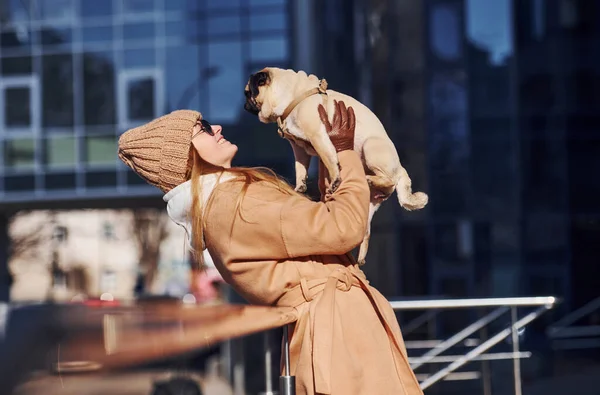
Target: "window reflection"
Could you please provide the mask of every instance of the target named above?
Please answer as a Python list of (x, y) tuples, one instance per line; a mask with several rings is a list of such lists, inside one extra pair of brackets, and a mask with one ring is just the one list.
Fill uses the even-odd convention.
[(287, 27), (287, 19), (283, 9), (281, 12), (275, 13), (257, 13), (255, 12), (250, 15), (250, 28), (252, 32), (268, 31), (273, 30), (285, 30)]
[(85, 153), (86, 151), (85, 162), (88, 165), (116, 165), (115, 156), (115, 152), (117, 152), (117, 140), (114, 134), (110, 134), (108, 135), (91, 135), (85, 136)]
[(507, 58), (511, 56), (513, 52), (512, 21), (512, 4), (511, 0), (467, 0), (465, 5), (466, 17), (466, 34), (472, 45), (484, 50), (489, 53), (489, 63), (496, 65), (504, 64)]
[(6, 127), (27, 127), (31, 125), (31, 114), (30, 91), (29, 87), (12, 87), (4, 89), (4, 121)]
[(84, 119), (86, 125), (100, 125), (115, 124), (116, 120), (115, 107), (115, 73), (112, 53), (92, 52), (87, 52), (83, 54), (83, 72), (84, 94)]
[(123, 11), (126, 13), (131, 13), (148, 12), (152, 12), (155, 7), (155, 0), (123, 0)]
[(250, 44), (250, 57), (253, 62), (262, 61), (277, 61), (286, 60), (289, 58), (288, 51), (288, 43), (285, 37), (282, 35), (281, 37), (269, 39), (253, 39)]
[(113, 12), (113, 2), (111, 1), (85, 0), (81, 0), (80, 7), (82, 17), (86, 18), (95, 17), (99, 17), (110, 16)]
[(38, 0), (35, 5), (39, 13), (40, 19), (47, 21), (56, 20), (62, 20), (66, 22), (72, 22), (74, 15), (74, 11), (75, 9), (73, 0)]
[(132, 23), (124, 25), (123, 30), (123, 38), (125, 41), (130, 40), (154, 40), (155, 34), (155, 23)]
[(206, 7), (209, 9), (235, 8), (239, 8), (240, 6), (240, 0), (206, 0)]
[(215, 122), (231, 123), (237, 119), (239, 113), (242, 109), (244, 100), (243, 92), (243, 87), (245, 82), (242, 74), (244, 69), (241, 54), (242, 50), (242, 46), (240, 42), (230, 42), (226, 43), (210, 43), (208, 49), (210, 67), (214, 69), (214, 76), (208, 80), (209, 92), (210, 92), (209, 109), (210, 118)]
[(35, 159), (35, 143), (33, 138), (19, 138), (17, 139), (11, 139), (4, 142), (4, 162), (5, 167), (13, 169), (30, 169), (34, 167)]
[(43, 127), (69, 127), (73, 126), (74, 111), (73, 106), (73, 63), (71, 54), (63, 55), (47, 55), (42, 57), (42, 110), (43, 114), (42, 123)]
[(213, 17), (208, 18), (208, 36), (215, 36), (229, 34), (238, 34), (241, 29), (241, 20), (238, 14), (237, 16)]
[(436, 4), (431, 10), (429, 23), (430, 31), (431, 48), (433, 52), (438, 58), (448, 61), (455, 61), (459, 59), (462, 51), (461, 44), (462, 39), (461, 35), (462, 31), (459, 20), (460, 11), (458, 5), (440, 4)]
[(154, 99), (156, 94), (155, 83), (154, 79), (150, 77), (128, 81), (127, 92), (128, 108), (127, 121), (144, 121), (151, 120), (157, 112), (154, 106)]
[(155, 53), (156, 51), (154, 47), (150, 48), (134, 49), (128, 49), (123, 51), (123, 60), (125, 68), (146, 67), (151, 67), (156, 65)]
[(3, 57), (1, 60), (1, 71), (3, 76), (12, 75), (20, 75), (27, 74), (31, 73), (32, 69), (32, 60), (31, 56), (27, 56), (23, 57)]
[(203, 70), (206, 66), (206, 47), (202, 46), (186, 45), (184, 46), (166, 47), (166, 112), (181, 108), (187, 108), (202, 111), (208, 111), (205, 107), (203, 97), (205, 97), (207, 88), (205, 81), (199, 79)]
[(283, 5), (287, 3), (287, 0), (249, 0), (250, 4), (250, 6), (265, 6), (270, 5), (268, 6), (279, 5)]
[(84, 43), (110, 41), (113, 39), (113, 26), (92, 26), (88, 27), (83, 25), (82, 30), (82, 38)]
[(45, 155), (45, 164), (50, 167), (61, 166), (74, 166), (76, 162), (76, 153), (75, 138), (71, 136), (56, 136), (46, 140)]

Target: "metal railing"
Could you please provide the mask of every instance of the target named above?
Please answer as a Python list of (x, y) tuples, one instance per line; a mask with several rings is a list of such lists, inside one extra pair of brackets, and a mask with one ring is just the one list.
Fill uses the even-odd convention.
[(580, 308), (568, 314), (548, 327), (547, 332), (548, 337), (552, 340), (552, 347), (557, 350), (570, 350), (581, 349), (600, 348), (600, 324), (581, 323), (581, 320), (595, 313), (600, 313), (600, 296)]
[[(409, 362), (416, 374), (417, 369), (427, 364), (450, 363), (431, 376), (427, 376), (420, 383), (421, 389), (426, 389), (438, 382), (449, 377), (449, 375), (467, 363), (474, 361), (512, 359), (515, 395), (522, 395), (520, 360), (528, 357), (532, 354), (520, 351), (520, 345), (519, 332), (546, 311), (554, 307), (558, 301), (555, 297), (525, 297), (523, 298), (498, 298), (394, 301), (390, 302), (395, 311), (422, 310), (429, 310), (428, 314), (417, 318), (407, 325), (410, 331), (427, 322), (437, 314), (440, 310), (474, 308), (483, 308), (496, 307), (492, 311), (477, 320), (447, 339), (442, 341), (437, 340), (422, 342), (418, 344), (407, 344), (407, 348), (430, 348), (425, 354), (419, 357), (409, 357)], [(500, 317), (510, 311), (510, 324), (479, 344), (468, 337), (480, 330), (486, 328)], [(490, 349), (511, 335), (512, 353), (485, 353)], [(465, 346), (475, 346), (463, 355), (452, 355), (442, 356), (440, 354), (461, 343)], [(518, 307), (538, 307), (519, 319), (518, 314)], [(462, 373), (459, 379), (478, 379), (478, 375)]]
[[(513, 374), (515, 395), (522, 395), (520, 359), (532, 356), (530, 352), (521, 352), (519, 334), (524, 328), (546, 311), (553, 308), (559, 302), (556, 297), (497, 298), (429, 300), (391, 301), (392, 308), (397, 311), (426, 310), (425, 314), (403, 326), (403, 333), (411, 332), (421, 325), (430, 321), (440, 310), (474, 308), (495, 308), (495, 309), (445, 340), (430, 340), (419, 342), (405, 342), (407, 349), (428, 348), (426, 353), (417, 357), (409, 357), (409, 362), (415, 373), (419, 368), (428, 364), (449, 364), (432, 375), (416, 375), (424, 379), (419, 383), (423, 390), (444, 379), (448, 379), (451, 374), (466, 364), (474, 361), (513, 360)], [(285, 364), (285, 375), (280, 377), (280, 395), (291, 395), (295, 393), (292, 383), (293, 377), (289, 369), (289, 348), (287, 332), (284, 329), (283, 352)], [(476, 332), (485, 328), (510, 311), (510, 324), (482, 342), (467, 338)], [(265, 333), (265, 355), (266, 379), (266, 391), (262, 394), (271, 395), (277, 393), (272, 390), (272, 371), (270, 367), (272, 351), (268, 333)], [(485, 353), (509, 336), (513, 352), (493, 353)], [(459, 344), (472, 348), (463, 355), (440, 355)], [(454, 373), (454, 379), (460, 380), (480, 378), (472, 372)], [(518, 308), (534, 307), (534, 310), (519, 318)]]

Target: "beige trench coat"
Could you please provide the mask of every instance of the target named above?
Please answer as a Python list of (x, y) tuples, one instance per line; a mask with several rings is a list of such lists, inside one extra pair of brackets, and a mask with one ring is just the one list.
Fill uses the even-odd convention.
[(206, 215), (205, 243), (224, 279), (251, 303), (295, 308), (299, 318), (291, 327), (291, 368), (297, 383), (297, 394), (370, 395), (423, 394), (410, 367), (400, 329), (390, 304), (376, 289), (370, 286), (363, 273), (347, 253), (360, 244), (366, 229), (370, 193), (359, 155), (351, 150), (339, 153), (342, 182), (336, 193), (325, 197), (324, 202), (313, 202), (304, 197), (286, 195), (274, 187), (261, 183), (251, 184), (242, 205), (243, 219), (235, 210), (237, 198), (242, 186), (241, 182), (231, 181), (220, 183), (213, 191), (213, 203)]

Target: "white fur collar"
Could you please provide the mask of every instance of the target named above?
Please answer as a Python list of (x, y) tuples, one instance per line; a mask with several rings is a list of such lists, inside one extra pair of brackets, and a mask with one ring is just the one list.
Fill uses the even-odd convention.
[[(192, 242), (192, 225), (189, 218), (192, 202), (192, 182), (190, 180), (177, 186), (163, 196), (163, 201), (167, 202), (167, 212), (171, 220), (185, 229), (188, 248), (191, 248)], [(217, 182), (221, 183), (232, 179), (234, 176), (229, 173), (223, 173), (219, 178), (219, 174), (213, 173), (200, 176), (202, 191), (202, 206), (204, 207), (217, 184)], [(214, 266), (211, 258), (206, 249), (203, 252), (206, 264), (210, 266)]]

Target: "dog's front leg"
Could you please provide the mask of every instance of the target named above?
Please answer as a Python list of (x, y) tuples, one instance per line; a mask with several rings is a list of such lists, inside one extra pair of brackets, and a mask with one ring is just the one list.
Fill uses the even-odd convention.
[(311, 157), (304, 149), (300, 147), (294, 142), (290, 140), (291, 145), (294, 153), (295, 161), (295, 175), (296, 183), (295, 188), (296, 192), (305, 193), (307, 190), (308, 169), (310, 165)]

